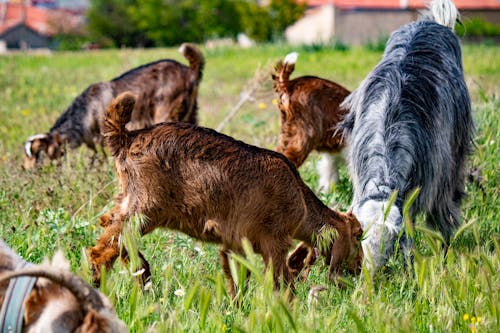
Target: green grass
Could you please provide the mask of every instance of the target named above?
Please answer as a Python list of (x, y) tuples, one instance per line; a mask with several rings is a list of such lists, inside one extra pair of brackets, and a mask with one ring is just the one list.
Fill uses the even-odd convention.
[[(146, 332), (150, 327), (160, 332), (291, 332), (492, 332), (500, 329), (500, 177), (498, 172), (500, 163), (500, 47), (466, 45), (463, 50), (466, 78), (472, 98), (477, 130), (475, 151), (469, 163), (482, 171), (484, 192), (474, 184), (467, 184), (467, 196), (462, 208), (465, 225), (456, 236), (446, 258), (441, 255), (439, 236), (426, 228), (421, 219), (415, 221), (415, 261), (413, 267), (406, 268), (401, 254), (392, 258), (385, 269), (371, 278), (366, 273), (357, 278), (348, 278), (345, 290), (328, 283), (327, 268), (322, 261), (315, 265), (307, 282), (299, 283), (296, 298), (289, 303), (286, 292), (274, 293), (269, 275), (252, 274), (247, 290), (234, 303), (227, 295), (216, 246), (200, 243), (182, 234), (159, 230), (141, 239), (126, 238), (139, 247), (151, 264), (154, 282), (150, 290), (142, 291), (131, 275), (133, 269), (117, 263), (100, 288), (113, 300), (119, 315), (130, 327), (131, 332)], [(118, 50), (38, 55), (17, 54), (0, 57), (0, 236), (27, 260), (37, 263), (52, 255), (59, 248), (65, 252), (74, 271), (89, 279), (88, 263), (82, 250), (92, 246), (102, 230), (98, 224), (99, 216), (111, 206), (116, 189), (116, 180), (111, 159), (93, 168), (89, 167), (90, 152), (84, 148), (70, 152), (60, 165), (49, 164), (37, 171), (27, 172), (22, 169), (24, 140), (31, 134), (46, 132), (75, 96), (91, 83), (109, 79), (132, 67), (164, 56), (186, 62), (173, 48), (147, 50)], [(201, 125), (215, 128), (239, 100), (239, 96), (258, 71), (266, 76), (276, 61), (295, 49), (288, 45), (265, 45), (250, 49), (227, 48), (204, 51), (207, 62), (199, 97)], [(352, 90), (381, 58), (381, 52), (362, 48), (343, 50), (323, 48), (297, 48), (300, 53), (294, 76), (310, 74), (332, 79)], [(272, 149), (276, 146), (279, 122), (270, 80), (266, 78), (255, 94), (255, 101), (248, 102), (222, 131), (246, 142)], [(344, 210), (349, 206), (352, 191), (345, 166), (335, 193), (320, 198), (333, 207)], [(317, 188), (316, 153), (299, 169), (305, 181), (313, 188)], [(243, 263), (241, 270), (262, 272), (261, 257), (251, 254), (246, 259), (237, 258), (233, 261)], [(315, 285), (328, 285), (328, 290), (308, 302), (308, 291)], [(236, 276), (246, 275), (237, 269), (235, 264)]]

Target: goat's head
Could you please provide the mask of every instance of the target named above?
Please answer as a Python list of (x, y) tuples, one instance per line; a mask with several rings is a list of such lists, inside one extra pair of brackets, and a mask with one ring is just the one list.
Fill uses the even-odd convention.
[(361, 223), (365, 232), (365, 236), (362, 244), (365, 256), (365, 265), (370, 272), (373, 273), (385, 264), (385, 263), (392, 254), (394, 246), (403, 227), (403, 218), (400, 209), (395, 205), (387, 201), (368, 200), (361, 205), (355, 205), (352, 210)]
[(50, 333), (69, 332), (91, 333), (104, 332), (114, 333), (128, 332), (128, 327), (117, 317), (111, 304), (106, 297), (83, 280), (66, 270), (44, 265), (39, 265), (18, 270), (5, 272), (0, 274), (0, 281), (8, 280), (14, 278), (24, 276), (30, 276), (39, 278), (31, 292), (25, 300), (24, 327), (26, 332), (46, 332)]
[(334, 226), (335, 230), (333, 237), (328, 246), (322, 251), (329, 264), (329, 278), (333, 280), (342, 273), (345, 272), (358, 275), (361, 271), (363, 256), (363, 251), (361, 243), (363, 234), (363, 230), (359, 221), (351, 211), (347, 213), (337, 213), (340, 215), (340, 219), (335, 219), (331, 224)]
[(30, 137), (26, 140), (24, 145), (26, 158), (25, 156), (24, 167), (26, 169), (30, 169), (34, 167), (42, 161), (44, 154), (51, 160), (58, 159), (64, 155), (63, 141), (59, 133), (55, 132), (55, 133), (38, 134)]

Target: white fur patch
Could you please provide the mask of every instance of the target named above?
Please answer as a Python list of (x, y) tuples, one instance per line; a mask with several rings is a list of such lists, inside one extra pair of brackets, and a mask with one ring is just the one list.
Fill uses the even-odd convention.
[(128, 194), (122, 201), (120, 205), (120, 209), (122, 214), (126, 215), (129, 209), (130, 196)]
[(430, 10), (433, 16), (435, 21), (440, 24), (449, 28), (454, 32), (454, 27), (456, 22), (460, 15), (456, 7), (452, 1), (448, 0), (433, 0), (429, 7)]
[(319, 190), (322, 192), (328, 192), (330, 189), (332, 183), (337, 185), (339, 178), (338, 169), (338, 165), (337, 161), (341, 156), (341, 154), (321, 153), (321, 157), (317, 164), (317, 169), (319, 176)]
[(284, 62), (286, 64), (295, 64), (297, 60), (298, 56), (298, 54), (297, 52), (294, 52), (290, 53), (285, 57)]
[(183, 44), (179, 47), (178, 52), (184, 55), (186, 51), (186, 46), (187, 45)]
[(29, 327), (28, 333), (54, 333), (59, 332), (58, 327), (54, 328), (53, 326), (55, 320), (60, 317), (66, 312), (70, 310), (77, 311), (80, 307), (72, 296), (71, 298), (57, 299), (52, 300), (47, 303), (43, 311), (37, 321), (33, 325)]
[(354, 207), (353, 212), (360, 222), (364, 231), (364, 239), (362, 243), (364, 254), (365, 265), (372, 273), (385, 264), (392, 251), (395, 242), (401, 230), (402, 226), (401, 220), (402, 216), (398, 208), (393, 205), (390, 209), (386, 219), (384, 221), (384, 213), (387, 208), (388, 202), (370, 200), (359, 207)]

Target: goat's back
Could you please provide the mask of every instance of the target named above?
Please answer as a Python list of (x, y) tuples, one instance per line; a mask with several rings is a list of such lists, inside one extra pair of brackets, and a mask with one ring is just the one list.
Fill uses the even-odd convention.
[[(448, 28), (430, 21), (421, 21), (405, 25), (391, 35), (382, 60), (362, 83), (360, 87), (347, 98), (345, 105), (351, 112), (345, 122), (348, 133), (351, 129), (350, 156), (356, 200), (379, 194), (380, 185), (399, 190), (399, 201), (404, 199), (409, 191), (417, 187), (423, 188), (413, 207), (414, 212), (428, 210), (441, 203), (456, 201), (462, 196), (466, 157), (471, 150), (472, 134), (472, 122), (470, 101), (462, 69), (461, 51), (458, 37)], [(440, 229), (446, 229), (446, 221), (441, 221)]]
[[(246, 144), (210, 129), (183, 123), (168, 123), (157, 125), (149, 129), (129, 133), (130, 142), (116, 156), (116, 163), (122, 186), (122, 193), (129, 196), (129, 205), (139, 205), (139, 210), (155, 219), (168, 228), (178, 229), (194, 237), (227, 243), (239, 243), (242, 237), (252, 238), (253, 236), (280, 233), (288, 235), (293, 234), (292, 230), (304, 219), (306, 213), (303, 195), (304, 184), (294, 166), (281, 154)], [(217, 234), (203, 235), (206, 220), (214, 220), (220, 230)], [(224, 235), (225, 239), (220, 239), (219, 235)]]
[(183, 121), (197, 123), (195, 109), (198, 106), (191, 106), (190, 103), (196, 103), (197, 86), (198, 82), (192, 80), (193, 72), (189, 67), (171, 59), (164, 59), (138, 67), (125, 73), (111, 81), (114, 97), (126, 91), (130, 91), (137, 96), (137, 100), (134, 112), (132, 116), (131, 122), (128, 127), (131, 129), (137, 129), (146, 127), (156, 123), (168, 121)]

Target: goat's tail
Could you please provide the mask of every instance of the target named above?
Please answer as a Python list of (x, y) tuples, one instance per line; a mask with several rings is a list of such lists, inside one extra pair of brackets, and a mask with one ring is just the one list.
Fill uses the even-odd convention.
[(194, 45), (190, 43), (184, 43), (179, 47), (179, 52), (188, 60), (190, 69), (195, 73), (195, 81), (200, 81), (202, 77), (202, 73), (205, 65), (205, 60), (203, 55), (199, 49)]
[(460, 14), (457, 9), (454, 3), (450, 0), (434, 0), (429, 4), (430, 15), (430, 19), (437, 23), (447, 27), (454, 31), (454, 27), (456, 22), (460, 22), (459, 17), (460, 19)]
[(136, 98), (131, 92), (124, 92), (115, 98), (109, 105), (106, 111), (101, 131), (101, 133), (104, 138), (106, 144), (110, 150), (111, 154), (116, 157), (121, 149), (127, 146), (130, 140), (129, 133), (125, 126), (130, 121), (133, 109), (134, 109)]
[(272, 74), (272, 78), (274, 81), (274, 87), (275, 91), (282, 89), (284, 85), (288, 82), (291, 74), (294, 70), (295, 66), (298, 56), (298, 52), (292, 52), (287, 55), (283, 61), (279, 61), (275, 66), (275, 74)]

